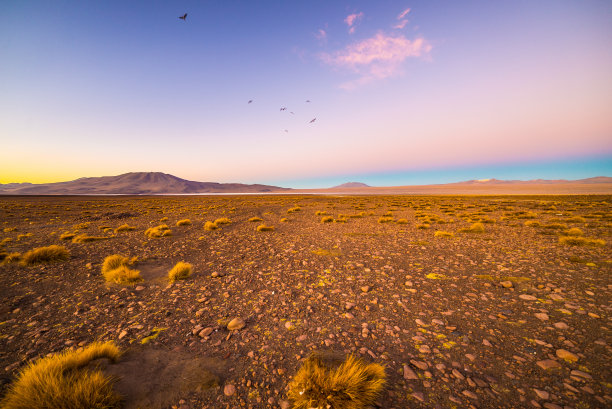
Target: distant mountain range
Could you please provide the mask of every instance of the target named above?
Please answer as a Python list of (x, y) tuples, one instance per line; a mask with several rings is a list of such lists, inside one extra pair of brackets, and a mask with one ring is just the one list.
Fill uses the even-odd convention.
[(370, 187), (370, 186), (364, 183), (358, 182), (349, 182), (333, 187), (334, 188), (365, 188)]
[(581, 193), (612, 193), (612, 177), (601, 176), (572, 181), (564, 180), (508, 180), (484, 179), (444, 184), (407, 186), (372, 187), (360, 182), (350, 182), (326, 189), (303, 189), (299, 190), (259, 184), (222, 183), (189, 181), (172, 175), (159, 172), (135, 172), (114, 176), (80, 178), (73, 181), (43, 184), (21, 183), (0, 184), (0, 195), (111, 195), (115, 194), (132, 195), (163, 194), (249, 193), (282, 193), (287, 192), (298, 193), (339, 192), (345, 189), (353, 193), (376, 194), (385, 192), (390, 194), (397, 193), (473, 193), (483, 194), (508, 192), (537, 194), (541, 192), (562, 194)]
[(94, 177), (82, 178), (73, 181), (41, 184), (19, 183), (0, 184), (0, 194), (23, 195), (93, 195), (116, 194), (140, 195), (153, 194), (241, 193), (252, 193), (281, 192), (289, 189), (273, 186), (257, 184), (199, 182), (182, 179), (172, 175), (159, 172), (134, 172), (115, 176)]

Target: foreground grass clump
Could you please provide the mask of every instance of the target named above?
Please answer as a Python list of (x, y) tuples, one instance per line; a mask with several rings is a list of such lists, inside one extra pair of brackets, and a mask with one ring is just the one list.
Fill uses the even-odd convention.
[(331, 216), (325, 216), (321, 218), (321, 223), (330, 223), (334, 221), (334, 218)]
[(129, 226), (128, 224), (124, 224), (118, 227), (114, 230), (115, 234), (120, 232), (131, 231), (135, 230), (136, 228), (137, 227)]
[(75, 234), (71, 232), (65, 232), (60, 235), (60, 240), (70, 240), (74, 238), (75, 236)]
[(131, 284), (142, 281), (139, 270), (130, 269), (130, 266), (136, 261), (136, 257), (131, 259), (118, 254), (117, 254), (106, 257), (102, 266), (102, 273), (106, 281), (118, 284)]
[(190, 219), (182, 219), (184, 220), (179, 220), (176, 224), (177, 227), (183, 226), (187, 226), (192, 224), (192, 223)]
[(321, 408), (346, 409), (362, 409), (373, 404), (384, 388), (386, 378), (384, 366), (373, 363), (369, 364), (364, 362), (358, 357), (351, 355), (346, 360), (336, 367), (324, 361), (320, 355), (315, 354), (308, 357), (289, 385), (288, 397), (294, 402), (293, 408), (298, 409)]
[(145, 235), (150, 238), (156, 238), (170, 236), (172, 235), (172, 233), (168, 226), (165, 224), (163, 224), (158, 226), (150, 228), (145, 231)]
[(192, 264), (180, 261), (168, 272), (168, 279), (172, 282), (179, 280), (183, 280), (191, 276), (192, 270)]
[(90, 236), (86, 234), (81, 234), (76, 236), (72, 239), (73, 244), (74, 243), (85, 243), (104, 240), (108, 239), (108, 237), (94, 236)]
[(212, 231), (218, 229), (219, 227), (215, 222), (207, 221), (206, 223), (205, 221), (204, 229), (207, 230)]
[(454, 237), (454, 233), (449, 232), (445, 231), (436, 231), (434, 234), (435, 237)]
[(288, 209), (287, 213), (293, 213), (301, 211), (301, 208), (298, 206)]
[(559, 239), (559, 243), (568, 245), (581, 246), (589, 246), (600, 247), (605, 245), (607, 243), (603, 240), (599, 239), (594, 239), (577, 236), (560, 236)]
[(62, 246), (52, 245), (47, 247), (42, 247), (36, 248), (25, 253), (21, 258), (21, 263), (25, 265), (30, 265), (40, 263), (44, 263), (64, 261), (70, 259), (70, 254), (68, 250)]
[(62, 408), (71, 409), (107, 409), (118, 408), (122, 405), (120, 396), (113, 391), (113, 381), (98, 370), (89, 370), (84, 367), (93, 360), (105, 358), (114, 362), (120, 357), (120, 351), (112, 342), (102, 343), (94, 342), (81, 351), (67, 351), (43, 358), (31, 363), (21, 371), (0, 404), (3, 409), (29, 409), (33, 408), (48, 409)]
[(264, 220), (258, 217), (253, 217), (248, 219), (249, 222), (259, 222)]
[(224, 217), (225, 218), (219, 218), (214, 221), (215, 224), (218, 225), (230, 224), (231, 222), (232, 221), (228, 218)]
[(567, 236), (583, 236), (584, 234), (584, 232), (579, 228), (573, 227), (575, 228), (571, 228), (568, 230), (564, 231), (564, 234)]
[(484, 225), (480, 222), (477, 222), (472, 224), (469, 228), (464, 228), (460, 230), (460, 232), (471, 233), (484, 233), (485, 231)]
[(257, 227), (257, 231), (261, 232), (266, 231), (274, 231), (274, 227), (272, 226), (267, 226), (262, 224)]

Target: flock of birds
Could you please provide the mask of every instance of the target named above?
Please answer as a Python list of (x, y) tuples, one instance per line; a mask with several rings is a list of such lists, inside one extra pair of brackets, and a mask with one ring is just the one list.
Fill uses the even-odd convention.
[[(178, 17), (180, 19), (184, 21), (186, 21), (187, 15), (189, 14), (185, 13), (183, 15)], [(315, 122), (317, 118), (316, 117), (312, 119), (307, 123), (311, 124)], [(287, 107), (281, 107), (280, 110), (281, 112), (287, 110)], [(252, 99), (247, 102), (249, 104), (253, 103), (253, 101)], [(304, 101), (307, 103), (308, 103), (312, 102), (309, 100)], [(290, 111), (289, 113), (293, 115), (294, 115), (294, 112)], [(288, 132), (287, 128), (283, 130), (286, 132)]]

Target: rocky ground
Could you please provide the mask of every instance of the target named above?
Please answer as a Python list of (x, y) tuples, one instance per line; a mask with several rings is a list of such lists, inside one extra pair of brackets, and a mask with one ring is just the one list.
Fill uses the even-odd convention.
[[(388, 385), (377, 406), (384, 408), (602, 408), (612, 406), (610, 295), (612, 211), (611, 196), (352, 196), (223, 196), (193, 197), (0, 197), (0, 249), (11, 254), (53, 244), (66, 246), (72, 255), (68, 261), (26, 267), (14, 262), (0, 264), (0, 397), (20, 368), (31, 359), (98, 340), (113, 340), (126, 352), (122, 361), (104, 368), (119, 379), (117, 388), (126, 398), (126, 407), (177, 408), (287, 408), (286, 387), (305, 357), (314, 351), (359, 355), (385, 365)], [(111, 253), (139, 257), (136, 266), (145, 280), (133, 286), (108, 285), (100, 274), (101, 262)], [(559, 236), (575, 226), (588, 238), (605, 240), (604, 246), (575, 246), (559, 243)], [(195, 271), (190, 279), (170, 284), (164, 276), (177, 261), (192, 263)], [(148, 239), (143, 231), (165, 222), (171, 228), (172, 236)], [(66, 232), (105, 238), (79, 244), (59, 238)], [(232, 221), (214, 231), (203, 230), (204, 223), (225, 216)], [(226, 324), (235, 317), (244, 320), (245, 327), (229, 332)], [(478, 221), (483, 222), (485, 232), (459, 232)], [(136, 230), (116, 233), (112, 230), (126, 223)], [(274, 231), (256, 231), (261, 223), (275, 227)], [(181, 219), (191, 219), (192, 225), (175, 226)], [(454, 233), (449, 238), (436, 231)], [(264, 222), (249, 222), (256, 216)]]

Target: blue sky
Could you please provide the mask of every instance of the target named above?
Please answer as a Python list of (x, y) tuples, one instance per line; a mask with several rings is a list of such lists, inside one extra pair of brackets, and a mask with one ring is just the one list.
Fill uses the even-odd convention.
[[(162, 171), (191, 180), (277, 184), (294, 187), (316, 187), (356, 180), (376, 185), (439, 183), (476, 178), (578, 178), (612, 174), (612, 3), (600, 1), (375, 1), (179, 1), (7, 1), (0, 3), (0, 137), (5, 148), (0, 153), (0, 182), (47, 182), (136, 171)], [(188, 12), (186, 22), (177, 18)]]

